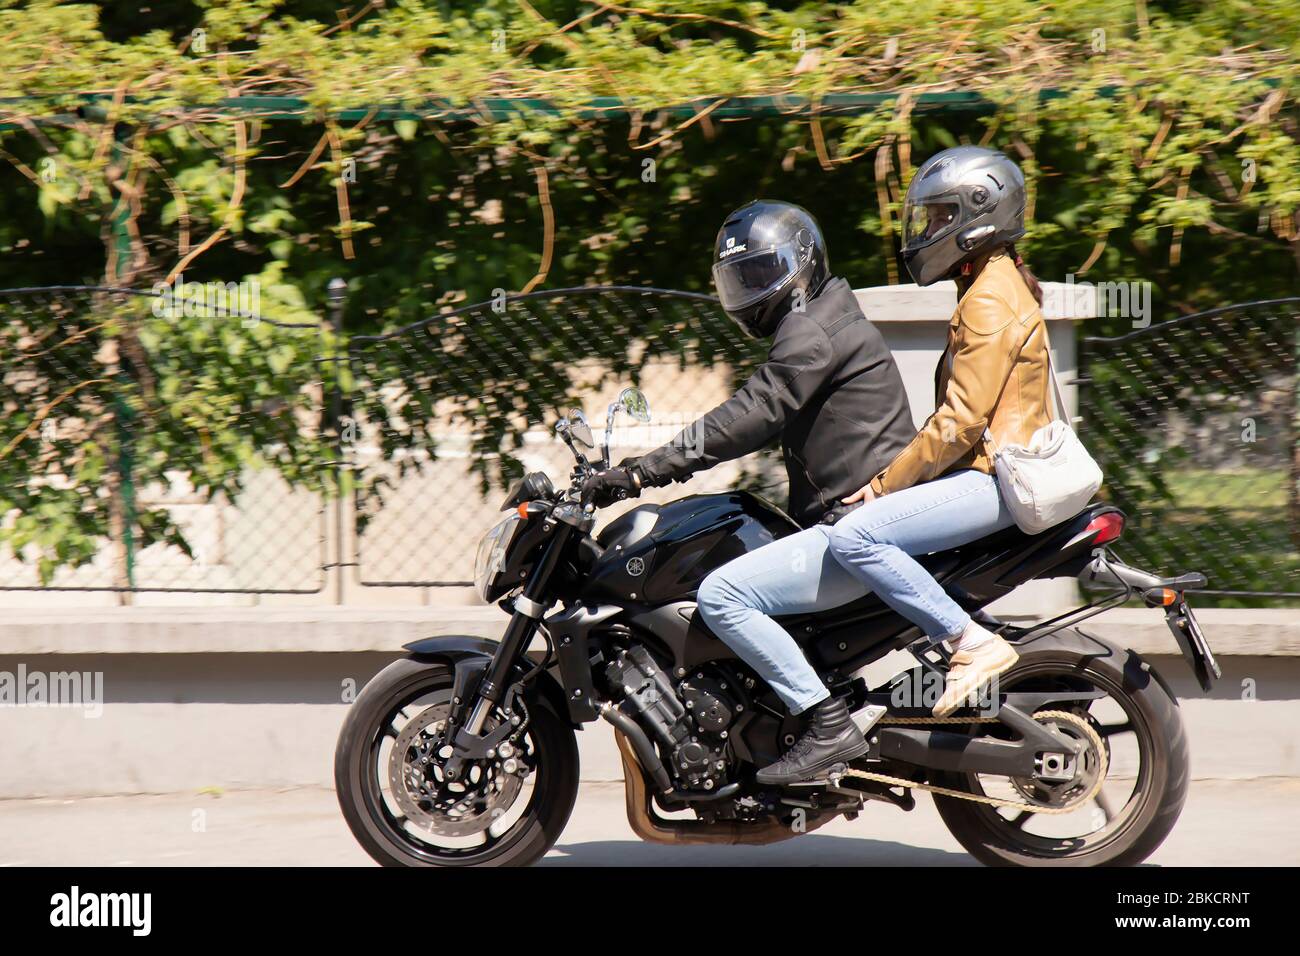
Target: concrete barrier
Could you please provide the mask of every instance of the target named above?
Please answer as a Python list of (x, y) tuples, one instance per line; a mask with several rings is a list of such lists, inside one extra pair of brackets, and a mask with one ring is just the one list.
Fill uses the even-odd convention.
[[(387, 610), (348, 608), (119, 608), (10, 612), (0, 623), (0, 674), (74, 672), (103, 674), (102, 713), (66, 708), (0, 707), (0, 738), (5, 758), (0, 767), (0, 797), (65, 796), (331, 785), (333, 746), (350, 697), (411, 640), (434, 634), (467, 633), (496, 638), (505, 619), (497, 608), (451, 606)], [(1199, 618), (1225, 666), (1225, 677), (1208, 697), (1201, 696), (1158, 611), (1114, 610), (1083, 626), (1086, 630), (1147, 655), (1180, 696), (1191, 740), (1197, 778), (1300, 776), (1300, 617), (1290, 610), (1204, 610)], [(583, 778), (596, 781), (622, 778), (609, 727), (594, 723), (580, 734)]]

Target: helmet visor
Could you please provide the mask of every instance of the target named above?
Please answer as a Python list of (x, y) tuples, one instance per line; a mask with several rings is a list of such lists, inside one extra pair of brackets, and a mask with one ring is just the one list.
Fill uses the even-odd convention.
[(904, 246), (917, 246), (925, 244), (945, 234), (957, 225), (960, 217), (960, 208), (955, 199), (947, 199), (908, 203), (904, 210)]
[(713, 268), (714, 283), (723, 309), (729, 312), (741, 310), (757, 302), (769, 293), (780, 287), (799, 270), (799, 261), (795, 246), (792, 241), (769, 249), (731, 256), (715, 264)]

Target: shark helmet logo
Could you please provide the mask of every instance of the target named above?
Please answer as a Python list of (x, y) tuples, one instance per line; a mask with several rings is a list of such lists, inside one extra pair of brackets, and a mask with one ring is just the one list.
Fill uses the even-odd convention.
[(748, 244), (744, 243), (737, 244), (736, 236), (726, 238), (723, 249), (719, 255), (719, 260), (724, 259), (732, 255), (745, 252)]

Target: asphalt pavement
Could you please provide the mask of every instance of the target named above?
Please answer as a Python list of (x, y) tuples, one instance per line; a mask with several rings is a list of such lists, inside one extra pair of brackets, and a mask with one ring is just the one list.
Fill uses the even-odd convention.
[[(352, 866), (372, 863), (352, 838), (340, 814), (332, 790), (294, 789), (55, 799), (0, 800), (0, 866)], [(585, 783), (565, 834), (541, 865), (630, 866), (976, 866), (944, 828), (928, 795), (918, 795), (916, 808), (908, 814), (886, 805), (869, 805), (856, 821), (838, 820), (810, 834), (765, 847), (675, 847), (639, 842), (627, 824), (621, 783)], [(1148, 862), (1162, 865), (1219, 866), (1300, 865), (1300, 778), (1194, 781), (1187, 805), (1175, 830)]]

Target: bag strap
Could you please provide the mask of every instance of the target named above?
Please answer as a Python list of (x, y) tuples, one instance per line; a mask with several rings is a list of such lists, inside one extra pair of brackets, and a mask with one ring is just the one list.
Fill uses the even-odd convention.
[[(1045, 343), (1047, 366), (1047, 372), (1051, 385), (1048, 402), (1052, 420), (1065, 422), (1070, 427), (1066, 402), (1052, 363), (1052, 351), (1048, 334), (1046, 320), (1041, 324), (1048, 342)], [(992, 436), (990, 429), (986, 427), (983, 436), (985, 442), (992, 450), (993, 456), (997, 455), (998, 447)]]
[[(1070, 424), (1066, 402), (1052, 363), (1052, 355), (1049, 341), (1047, 348), (1047, 370), (1052, 386), (1052, 393), (1056, 400), (1056, 415), (1055, 419)], [(1046, 330), (1046, 322), (1043, 326)]]

